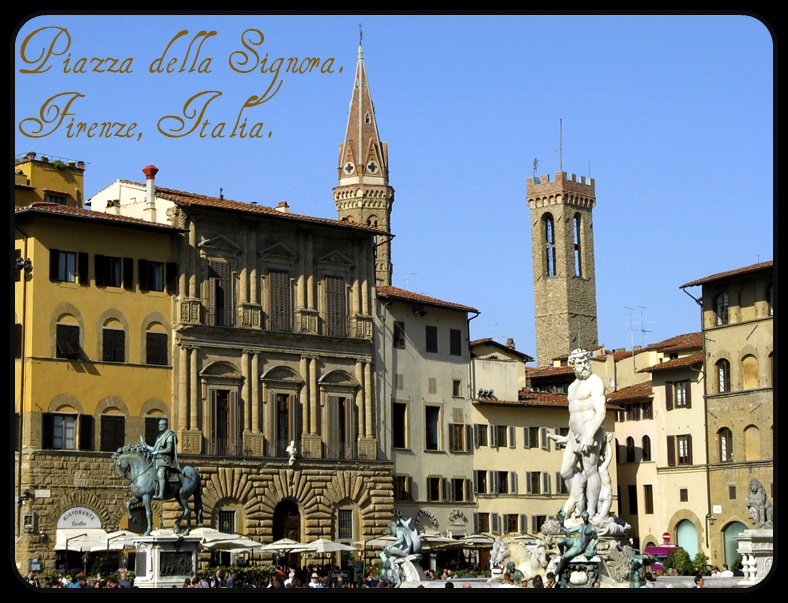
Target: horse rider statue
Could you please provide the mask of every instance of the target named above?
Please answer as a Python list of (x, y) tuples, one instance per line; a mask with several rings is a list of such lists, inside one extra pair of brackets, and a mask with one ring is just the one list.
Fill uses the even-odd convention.
[(167, 474), (172, 472), (181, 473), (181, 469), (177, 457), (177, 437), (174, 431), (168, 428), (168, 419), (162, 418), (158, 422), (159, 434), (153, 446), (146, 444), (140, 435), (140, 440), (143, 446), (152, 453), (153, 462), (157, 472), (157, 488), (152, 498), (156, 500), (163, 500), (164, 496)]

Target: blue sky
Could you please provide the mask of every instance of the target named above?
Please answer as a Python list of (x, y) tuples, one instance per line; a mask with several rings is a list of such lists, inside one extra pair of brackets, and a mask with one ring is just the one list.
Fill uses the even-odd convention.
[[(158, 166), (157, 185), (198, 193), (273, 206), (286, 200), (294, 213), (337, 218), (331, 191), (337, 183), (337, 154), (346, 124), (361, 24), (365, 61), (381, 139), (389, 144), (390, 181), (396, 192), (392, 217), (394, 286), (478, 308), (482, 313), (471, 324), (471, 337), (513, 338), (518, 349), (535, 357), (532, 257), (525, 183), (538, 159), (538, 175), (564, 171), (595, 178), (597, 199), (594, 216), (599, 342), (613, 348), (652, 343), (700, 328), (698, 306), (678, 287), (694, 279), (773, 258), (773, 50), (771, 31), (755, 17), (734, 15), (506, 15), (502, 16), (268, 15), (55, 15), (36, 17), (21, 24), (14, 47), (15, 83), (14, 150), (85, 161), (86, 199), (118, 179), (144, 182), (143, 166)], [(72, 97), (73, 122), (136, 123), (131, 138), (68, 136), (69, 116), (37, 132), (34, 121), (49, 98), (55, 106)], [(318, 57), (330, 73), (278, 74), (242, 71), (266, 56), (268, 68), (277, 57)], [(197, 100), (212, 98), (203, 115), (210, 125), (179, 137), (164, 135), (188, 100), (204, 91)], [(259, 137), (229, 135), (247, 98), (263, 96), (272, 81), (282, 85), (267, 102), (243, 110), (247, 134), (257, 122)], [(163, 63), (178, 59), (172, 73), (151, 73), (149, 68), (183, 29), (190, 32), (173, 43)], [(95, 73), (89, 69), (109, 56), (128, 73)], [(185, 62), (187, 47), (199, 31), (217, 32), (203, 41), (190, 73), (199, 37)], [(53, 57), (35, 61), (54, 39)], [(72, 72), (83, 57), (87, 73)], [(263, 44), (253, 45), (256, 33), (263, 33)], [(240, 64), (241, 50), (253, 60)]]

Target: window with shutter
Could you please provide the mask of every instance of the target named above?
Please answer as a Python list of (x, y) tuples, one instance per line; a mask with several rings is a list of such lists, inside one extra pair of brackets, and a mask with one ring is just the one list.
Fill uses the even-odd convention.
[(102, 360), (106, 362), (125, 362), (125, 331), (117, 329), (104, 328), (102, 334)]
[(270, 330), (281, 331), (292, 331), (292, 312), (290, 278), (288, 271), (276, 270), (269, 270), (269, 326)]
[(79, 359), (81, 355), (80, 336), (80, 331), (79, 326), (74, 325), (58, 324), (56, 327), (56, 358)]
[(85, 451), (94, 450), (94, 420), (92, 416), (83, 414), (84, 415), (79, 415), (79, 449)]
[(675, 447), (675, 436), (669, 435), (667, 437), (667, 444), (666, 448), (667, 454), (667, 462), (668, 466), (676, 466)]
[(344, 337), (347, 335), (347, 315), (344, 278), (332, 276), (326, 276), (325, 282), (326, 288), (326, 314), (325, 318), (326, 334), (331, 336)]
[(230, 296), (231, 292), (230, 267), (226, 262), (213, 260), (209, 260), (209, 304), (208, 321), (211, 326), (232, 326), (232, 304)]
[(158, 332), (146, 332), (146, 364), (151, 365), (167, 366), (168, 362), (168, 355), (167, 351), (168, 337), (166, 333)]
[(125, 442), (125, 417), (121, 415), (102, 415), (101, 420), (100, 445), (100, 451), (114, 451), (123, 446)]
[(450, 355), (460, 356), (462, 353), (462, 334), (460, 330), (456, 329), (450, 329)]
[(438, 331), (436, 326), (427, 325), (425, 328), (425, 348), (426, 352), (433, 353), (438, 353)]

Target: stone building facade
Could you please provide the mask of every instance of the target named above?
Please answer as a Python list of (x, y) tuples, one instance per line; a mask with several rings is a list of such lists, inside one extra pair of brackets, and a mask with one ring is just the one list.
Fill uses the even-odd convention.
[(594, 180), (561, 171), (556, 173), (554, 181), (547, 175), (527, 179), (527, 202), (531, 212), (531, 223), (537, 362), (539, 367), (551, 365), (552, 359), (578, 348), (588, 349), (597, 345), (598, 334), (597, 323), (594, 250), (592, 212), (596, 202)]
[(763, 486), (770, 501), (774, 493), (774, 366), (774, 331), (773, 262), (769, 261), (715, 274), (689, 282), (680, 287), (694, 297), (695, 287), (701, 287), (701, 295), (695, 300), (700, 304), (704, 351), (706, 433), (708, 456), (709, 520), (709, 537), (712, 563), (732, 565), (738, 557), (736, 535), (753, 526), (747, 507), (750, 481), (756, 478)]

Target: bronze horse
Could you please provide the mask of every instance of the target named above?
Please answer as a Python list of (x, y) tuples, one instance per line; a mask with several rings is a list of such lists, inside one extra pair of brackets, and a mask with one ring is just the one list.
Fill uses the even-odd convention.
[[(141, 501), (144, 505), (147, 519), (147, 528), (144, 535), (149, 535), (152, 528), (152, 520), (151, 501), (157, 485), (157, 474), (150, 451), (140, 444), (129, 444), (119, 449), (111, 455), (115, 463), (118, 475), (122, 478), (130, 479), (131, 499), (126, 502), (129, 519), (131, 519), (131, 505)], [(184, 511), (175, 521), (173, 532), (178, 533), (182, 521), (186, 520), (186, 529), (183, 535), (189, 535), (191, 528), (191, 511), (188, 499), (194, 494), (194, 507), (197, 524), (203, 523), (203, 515), (200, 477), (197, 470), (190, 466), (182, 466), (178, 482), (166, 481), (163, 500), (176, 499)]]

